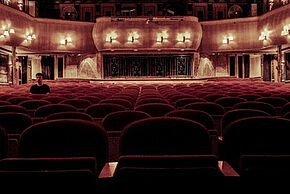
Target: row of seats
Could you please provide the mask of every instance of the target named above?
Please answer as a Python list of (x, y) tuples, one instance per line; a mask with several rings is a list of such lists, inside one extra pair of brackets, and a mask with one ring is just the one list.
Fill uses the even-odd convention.
[[(276, 175), (286, 174), (281, 169), (288, 169), (288, 165), (267, 166), (268, 162), (288, 161), (289, 149), (288, 139), (289, 135), (290, 120), (268, 116), (258, 116), (239, 119), (226, 127), (221, 144), (223, 149), (222, 158), (218, 159), (212, 150), (212, 144), (207, 128), (200, 123), (187, 119), (175, 117), (154, 117), (137, 120), (129, 124), (121, 131), (120, 142), (120, 154), (116, 168), (112, 177), (116, 184), (126, 184), (135, 181), (153, 183), (159, 179), (169, 181), (188, 180), (189, 177), (221, 177), (225, 175), (219, 166), (218, 160), (223, 160), (229, 163), (241, 177), (268, 175), (272, 172)], [(30, 126), (21, 133), (18, 147), (20, 156), (16, 158), (6, 158), (8, 134), (3, 127), (1, 131), (1, 147), (0, 176), (2, 171), (6, 173), (10, 172), (27, 173), (27, 170), (34, 172), (56, 170), (71, 170), (86, 169), (98, 177), (108, 161), (108, 134), (102, 127), (93, 122), (76, 119), (60, 119), (41, 122)], [(257, 164), (255, 158), (259, 159)]]

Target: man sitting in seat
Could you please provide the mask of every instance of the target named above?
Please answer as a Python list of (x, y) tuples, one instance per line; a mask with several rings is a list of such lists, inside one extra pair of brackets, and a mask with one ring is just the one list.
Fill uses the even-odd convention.
[(38, 73), (37, 72), (36, 77), (37, 84), (32, 85), (30, 89), (30, 93), (33, 94), (49, 94), (50, 92), (50, 87), (48, 85), (44, 84), (43, 85), (43, 81), (44, 75), (42, 73)]

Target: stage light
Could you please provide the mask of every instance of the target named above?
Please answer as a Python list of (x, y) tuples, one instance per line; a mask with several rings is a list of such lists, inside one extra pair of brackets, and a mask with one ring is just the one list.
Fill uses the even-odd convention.
[(289, 36), (290, 34), (290, 23), (289, 25), (285, 25), (283, 28), (283, 31), (281, 33), (282, 36)]
[(223, 44), (230, 44), (230, 42), (234, 40), (233, 37), (234, 36), (227, 36), (229, 37), (225, 36), (224, 35)]

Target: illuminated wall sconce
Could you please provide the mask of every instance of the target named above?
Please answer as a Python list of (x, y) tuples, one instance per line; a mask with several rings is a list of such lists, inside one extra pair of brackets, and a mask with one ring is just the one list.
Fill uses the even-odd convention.
[(128, 38), (128, 42), (134, 43), (133, 42), (138, 40), (139, 36), (140, 35), (136, 32), (133, 32), (129, 34)]
[(285, 25), (283, 28), (283, 31), (281, 33), (282, 36), (289, 36), (290, 34), (290, 23), (289, 25)]
[(35, 34), (31, 34), (27, 33), (26, 35), (26, 39), (23, 41), (26, 43), (31, 42), (31, 41), (36, 39), (36, 35)]
[(113, 43), (115, 40), (116, 42), (117, 35), (115, 31), (112, 31), (112, 32), (106, 35), (106, 42)]
[(163, 30), (165, 31), (160, 32), (162, 33), (157, 33), (157, 42), (162, 43), (167, 41), (168, 36), (167, 31)]
[(12, 28), (8, 29), (7, 30), (5, 26), (2, 26), (3, 34), (0, 34), (0, 38), (3, 38), (11, 36), (9, 35), (11, 34), (15, 34), (15, 30)]
[(230, 41), (233, 41), (233, 36), (227, 36), (229, 37), (224, 36), (223, 43), (224, 44), (230, 44)]
[(60, 43), (62, 45), (67, 45), (71, 43), (72, 43), (72, 41), (71, 37), (66, 37), (66, 38), (61, 40)]
[(263, 40), (268, 40), (270, 32), (271, 31), (265, 30), (262, 32), (261, 33), (259, 37), (259, 40), (265, 41)]
[(177, 36), (177, 41), (180, 42), (186, 42), (190, 40), (190, 33), (186, 32), (187, 33), (179, 33)]

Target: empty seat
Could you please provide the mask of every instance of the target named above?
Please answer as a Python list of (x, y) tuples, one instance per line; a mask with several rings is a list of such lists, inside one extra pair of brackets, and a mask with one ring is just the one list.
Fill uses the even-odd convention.
[(217, 115), (221, 116), (225, 113), (225, 109), (220, 105), (216, 103), (212, 102), (194, 102), (196, 103), (191, 103), (184, 106), (184, 109), (188, 109), (199, 110), (204, 111), (212, 115)]
[(287, 119), (290, 119), (290, 112), (288, 112), (284, 114), (283, 117)]
[(242, 94), (237, 97), (239, 97), (243, 98), (249, 101), (254, 101), (259, 98), (263, 96), (256, 94)]
[(100, 103), (108, 103), (121, 105), (128, 109), (132, 109), (133, 108), (133, 104), (129, 101), (125, 99), (117, 98), (108, 98), (110, 99), (105, 99), (100, 101)]
[[(290, 102), (288, 102), (288, 103), (282, 106), (281, 111), (281, 115), (285, 115), (286, 113), (290, 112)], [(1, 110), (1, 109), (0, 108), (0, 110)]]
[(107, 114), (118, 111), (124, 111), (125, 109), (125, 107), (121, 105), (117, 104), (109, 103), (102, 103), (100, 104), (95, 104), (91, 105), (85, 109), (85, 113), (89, 114), (90, 115), (94, 118), (104, 118)]
[(0, 126), (4, 127), (8, 134), (18, 134), (22, 133), (23, 130), (32, 125), (32, 121), (31, 117), (27, 114), (23, 113), (11, 112), (8, 112), (4, 113), (0, 113)]
[(102, 123), (103, 126), (105, 130), (110, 131), (120, 131), (128, 124), (141, 119), (149, 118), (150, 116), (150, 115), (144, 112), (138, 111), (116, 111), (118, 112), (113, 112), (108, 114), (103, 118)]
[(223, 149), (222, 154), (225, 160), (229, 162), (238, 172), (239, 170), (239, 162), (242, 155), (290, 155), (289, 145), (290, 146), (289, 138), (290, 132), (290, 120), (282, 118), (273, 117), (265, 116), (260, 116), (258, 117), (251, 117), (240, 119), (229, 124), (225, 129), (223, 135)]
[(7, 112), (15, 112), (29, 114), (26, 108), (23, 107), (18, 105), (1, 105), (0, 108), (0, 113)]
[(32, 100), (32, 98), (28, 97), (12, 97), (6, 100), (8, 101), (12, 104), (16, 104), (16, 105), (20, 103), (21, 102), (28, 100)]
[(150, 116), (154, 117), (158, 117), (163, 116), (167, 113), (171, 111), (175, 110), (174, 106), (168, 104), (160, 103), (149, 103), (147, 104), (143, 104), (136, 107), (135, 108), (136, 111), (140, 111), (148, 113)]
[(227, 95), (223, 94), (209, 94), (203, 97), (206, 101), (213, 102), (217, 99), (223, 97), (227, 97)]
[(231, 96), (232, 97), (222, 97), (215, 100), (214, 102), (221, 105), (222, 106), (227, 110), (233, 109), (232, 108), (233, 106), (238, 103), (242, 102), (246, 102), (248, 100), (239, 97), (235, 97)]
[(97, 125), (93, 122), (76, 119), (62, 119), (56, 120), (46, 121), (32, 125), (22, 132), (19, 143), (19, 157), (28, 158), (56, 158), (79, 157), (95, 157), (97, 164), (97, 170), (100, 172), (104, 165), (107, 160), (107, 133), (101, 126)]
[(264, 116), (272, 116), (268, 113), (260, 110), (250, 109), (233, 109), (235, 110), (230, 110), (225, 113), (222, 118), (220, 123), (221, 125), (222, 133), (226, 126), (228, 125), (232, 122), (233, 122), (240, 119), (249, 117)]
[(66, 104), (71, 105), (75, 107), (79, 110), (83, 110), (92, 104), (91, 103), (91, 102), (87, 100), (83, 99), (67, 99), (58, 103), (61, 104)]
[(165, 116), (172, 117), (178, 117), (187, 119), (198, 122), (199, 123), (203, 125), (208, 129), (214, 129), (214, 121), (212, 117), (209, 113), (203, 111), (197, 110), (184, 109), (182, 110), (176, 110), (166, 113)]
[(51, 102), (44, 100), (38, 99), (40, 100), (36, 99), (32, 99), (34, 100), (26, 100), (20, 103), (19, 102), (19, 106), (21, 106), (27, 109), (27, 110), (31, 116), (34, 116), (34, 113), (36, 109), (42, 106), (46, 105), (51, 104)]
[(149, 97), (151, 98), (143, 98), (139, 100), (137, 100), (136, 105), (137, 106), (144, 104), (151, 103), (163, 103), (167, 104), (170, 103), (166, 100), (162, 98), (153, 98)]
[(93, 116), (92, 118), (89, 114), (82, 112), (77, 112), (73, 111), (71, 112), (61, 112), (53, 113), (46, 117), (45, 120), (49, 120), (64, 119), (78, 119), (90, 121), (94, 121)]
[(267, 103), (255, 101), (249, 101), (247, 102), (242, 102), (235, 105), (234, 105), (233, 109), (250, 109), (261, 110), (268, 113), (272, 116), (276, 116), (276, 112), (275, 108), (271, 105)]
[(41, 99), (44, 100), (51, 102), (52, 104), (56, 104), (64, 100), (66, 100), (66, 98), (65, 97), (55, 96), (48, 96)]
[(181, 108), (188, 104), (196, 102), (206, 102), (206, 100), (202, 98), (196, 98), (190, 97), (192, 98), (183, 98), (176, 100), (175, 104), (176, 108)]
[(121, 134), (120, 145), (120, 154), (123, 155), (146, 154), (152, 155), (157, 154), (166, 154), (170, 155), (175, 154), (211, 154), (211, 145), (209, 135), (207, 129), (202, 125), (189, 119), (164, 117), (156, 117), (154, 118), (149, 118), (136, 121), (130, 124), (125, 127)]
[(289, 102), (285, 99), (281, 97), (275, 97), (269, 96), (271, 97), (263, 97), (256, 99), (256, 101), (263, 102), (273, 105), (276, 110), (277, 115), (281, 115), (281, 110), (284, 105), (288, 103)]
[(4, 100), (0, 100), (0, 106), (3, 105), (11, 105), (13, 104), (8, 101)]
[(149, 118), (136, 121), (126, 126), (121, 135), (120, 148), (121, 152), (117, 168), (114, 175), (121, 184), (132, 184), (149, 185), (153, 184), (157, 186), (163, 186), (167, 184), (192, 184), (192, 180), (196, 180), (205, 181), (209, 183), (212, 177), (219, 177), (223, 175), (219, 170), (217, 164), (217, 159), (214, 155), (210, 155), (211, 151), (208, 133), (204, 126), (196, 122), (187, 119), (172, 117), (156, 117), (154, 118)]
[(100, 102), (101, 100), (101, 98), (94, 96), (82, 96), (78, 97), (78, 99), (82, 99), (87, 100), (91, 102), (91, 104), (96, 104)]
[(59, 112), (64, 112), (77, 111), (77, 110), (74, 106), (66, 104), (47, 104), (49, 105), (44, 105), (40, 107), (35, 110), (34, 115), (36, 117), (46, 117), (50, 115), (51, 114)]

